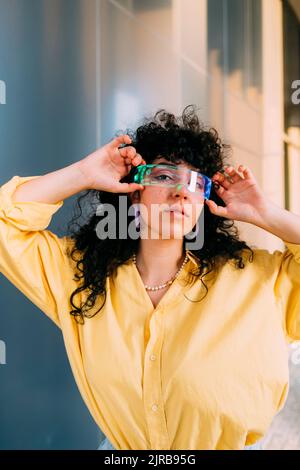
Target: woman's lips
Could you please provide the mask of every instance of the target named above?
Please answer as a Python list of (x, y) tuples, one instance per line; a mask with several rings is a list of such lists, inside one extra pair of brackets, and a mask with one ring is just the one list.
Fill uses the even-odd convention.
[(170, 212), (170, 213), (175, 215), (178, 216), (184, 217), (187, 215), (183, 212), (178, 210), (167, 210), (163, 212)]

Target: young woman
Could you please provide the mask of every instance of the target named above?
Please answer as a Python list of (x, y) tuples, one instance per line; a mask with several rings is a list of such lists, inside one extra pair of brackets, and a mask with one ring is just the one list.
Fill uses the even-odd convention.
[[(100, 448), (160, 450), (231, 449), (237, 450), (258, 448), (274, 417), (284, 405), (288, 390), (288, 343), (300, 339), (300, 217), (273, 204), (263, 193), (250, 169), (241, 165), (237, 168), (226, 164), (226, 148), (214, 129), (206, 129), (199, 121), (194, 108), (188, 106), (180, 118), (161, 110), (131, 133), (121, 135), (75, 164), (42, 176), (14, 177), (0, 187), (0, 271), (62, 330), (68, 357), (79, 390), (94, 419), (107, 438)], [(65, 199), (82, 191), (77, 207), (88, 218), (62, 239), (47, 229), (52, 216), (62, 205)], [(280, 237), (287, 244), (284, 252), (252, 248), (239, 239), (234, 220), (252, 223)], [(203, 240), (201, 245), (190, 236), (196, 226)], [(138, 236), (132, 236), (132, 222)], [(157, 217), (152, 217), (153, 206)]]

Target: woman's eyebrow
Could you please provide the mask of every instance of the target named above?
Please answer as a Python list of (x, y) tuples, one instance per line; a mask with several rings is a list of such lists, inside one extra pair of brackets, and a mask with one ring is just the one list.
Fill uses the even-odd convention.
[[(177, 164), (175, 163), (173, 163), (165, 161), (159, 161), (161, 162), (157, 162), (157, 164), (163, 164), (169, 166), (177, 166)], [(194, 168), (185, 168), (188, 169), (192, 170), (194, 171), (198, 171), (199, 173), (199, 170)]]
[[(198, 172), (200, 172), (200, 170), (196, 168), (192, 167), (194, 168), (192, 168), (187, 167), (184, 169)], [(176, 164), (161, 162), (162, 164), (171, 165), (169, 166), (173, 166), (175, 165), (176, 167)]]

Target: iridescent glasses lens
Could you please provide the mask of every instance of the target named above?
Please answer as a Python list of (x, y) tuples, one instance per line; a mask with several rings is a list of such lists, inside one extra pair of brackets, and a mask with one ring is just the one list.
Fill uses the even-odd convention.
[(201, 199), (209, 199), (212, 185), (212, 180), (208, 177), (194, 170), (191, 170), (174, 165), (158, 164), (147, 164), (145, 165), (140, 165), (135, 168), (133, 179), (134, 182), (144, 185), (167, 187), (178, 187), (179, 190), (183, 185), (191, 192), (198, 196)]

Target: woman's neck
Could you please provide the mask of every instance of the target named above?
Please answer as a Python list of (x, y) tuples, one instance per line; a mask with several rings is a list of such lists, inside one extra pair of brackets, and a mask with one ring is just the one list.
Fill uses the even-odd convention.
[(140, 239), (139, 247), (136, 258), (137, 267), (142, 277), (144, 283), (151, 286), (155, 286), (167, 281), (173, 277), (181, 266), (183, 262), (185, 255), (183, 248), (183, 241), (179, 239), (170, 240), (152, 239)]

